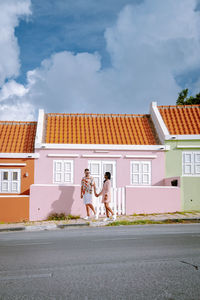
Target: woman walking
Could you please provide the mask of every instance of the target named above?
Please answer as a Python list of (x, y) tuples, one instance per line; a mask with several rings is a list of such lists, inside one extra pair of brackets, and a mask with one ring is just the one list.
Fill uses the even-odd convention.
[(109, 206), (109, 202), (111, 201), (111, 173), (109, 172), (105, 172), (104, 178), (105, 178), (103, 185), (102, 191), (98, 194), (96, 192), (96, 187), (95, 190), (95, 196), (98, 197), (101, 195), (102, 195), (102, 203), (104, 203), (106, 212), (106, 216), (107, 216), (104, 220), (104, 221), (108, 221), (111, 220), (109, 216), (109, 212), (112, 216), (112, 220), (116, 220), (116, 216), (112, 210)]
[(87, 216), (83, 219), (88, 220), (90, 216), (89, 210), (90, 208), (93, 212), (96, 220), (98, 219), (98, 215), (96, 213), (92, 203), (92, 198), (93, 186), (96, 191), (95, 184), (94, 180), (92, 176), (90, 176), (90, 172), (89, 169), (85, 169), (84, 171), (85, 175), (82, 179), (81, 182), (81, 198), (83, 198), (84, 203), (86, 207)]

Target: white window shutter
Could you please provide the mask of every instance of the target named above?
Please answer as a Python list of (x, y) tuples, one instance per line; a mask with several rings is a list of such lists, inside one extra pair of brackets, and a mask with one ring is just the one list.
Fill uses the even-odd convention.
[(151, 162), (149, 161), (132, 161), (131, 164), (131, 184), (136, 185), (151, 185)]
[(64, 182), (67, 183), (72, 183), (73, 179), (72, 181), (73, 175), (73, 166), (72, 161), (64, 161)]
[(54, 175), (54, 183), (60, 184), (65, 183), (73, 183), (73, 160), (54, 160), (53, 177)]
[(19, 169), (1, 169), (0, 172), (0, 192), (3, 193), (20, 193), (21, 183), (21, 170)]
[(54, 161), (54, 182), (57, 183), (62, 183), (63, 166), (62, 161)]
[(101, 187), (102, 176), (101, 171), (101, 162), (99, 161), (89, 161), (89, 168), (91, 175), (94, 179), (96, 187), (99, 188)]
[(182, 156), (183, 160), (183, 175), (193, 175), (194, 173), (194, 153), (192, 152), (183, 152)]

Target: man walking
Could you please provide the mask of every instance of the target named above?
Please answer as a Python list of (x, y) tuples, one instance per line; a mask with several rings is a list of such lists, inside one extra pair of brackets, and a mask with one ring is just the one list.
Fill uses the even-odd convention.
[(95, 186), (95, 184), (94, 180), (92, 176), (90, 176), (90, 173), (89, 169), (85, 169), (84, 171), (85, 175), (82, 179), (81, 182), (81, 199), (83, 198), (84, 203), (86, 206), (86, 208), (87, 216), (83, 219), (88, 220), (90, 216), (90, 211), (89, 213), (90, 208), (93, 212), (96, 220), (98, 219), (98, 215), (96, 213), (92, 203), (92, 197), (93, 187), (96, 191)]

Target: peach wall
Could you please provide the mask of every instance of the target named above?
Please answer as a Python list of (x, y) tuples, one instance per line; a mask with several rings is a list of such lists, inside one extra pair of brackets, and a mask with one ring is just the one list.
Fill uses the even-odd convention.
[[(7, 197), (9, 195), (8, 193), (0, 193), (0, 222), (20, 222), (24, 220), (29, 220), (29, 197), (18, 197), (18, 195), (14, 193), (10, 194), (12, 196), (16, 195), (16, 197)], [(21, 192), (19, 195), (30, 195), (30, 185), (34, 183), (34, 159), (20, 158), (0, 158), (0, 163), (26, 163), (26, 166), (0, 166), (1, 169), (21, 169)], [(28, 177), (25, 176), (26, 171), (28, 173)], [(4, 194), (6, 197), (2, 197)]]
[(4, 223), (13, 222), (20, 222), (29, 220), (29, 197), (27, 196), (17, 197), (19, 196), (11, 197), (4, 197), (0, 196), (0, 222), (6, 222)]
[[(30, 193), (29, 188), (30, 190), (30, 185), (34, 183), (34, 159), (20, 158), (11, 158), (7, 159), (3, 158), (0, 158), (0, 163), (26, 163), (26, 166), (0, 166), (1, 169), (20, 169), (21, 171), (21, 191), (20, 195), (29, 195)], [(28, 172), (28, 177), (25, 177), (25, 173)], [(3, 194), (4, 193), (0, 194), (3, 195)], [(7, 193), (4, 194), (7, 195)], [(13, 193), (12, 194), (13, 196)]]
[(126, 187), (126, 214), (129, 215), (136, 213), (137, 214), (144, 213), (148, 214), (149, 213), (163, 213), (180, 211), (181, 207), (180, 188), (178, 187), (162, 186), (164, 187), (155, 187)]

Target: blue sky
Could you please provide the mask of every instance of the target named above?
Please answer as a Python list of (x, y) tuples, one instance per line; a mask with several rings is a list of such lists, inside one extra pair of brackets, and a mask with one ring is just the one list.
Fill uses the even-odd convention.
[(179, 92), (184, 88), (188, 88), (192, 94), (196, 94), (200, 89), (200, 0), (103, 0), (99, 1), (93, 0), (0, 0), (0, 119), (18, 119), (29, 120), (36, 119), (38, 108), (43, 108), (49, 112), (140, 113), (148, 112), (150, 101), (156, 101), (160, 104), (175, 104)]
[(117, 18), (117, 16), (123, 7), (128, 4), (139, 4), (142, 0), (108, 0), (110, 1), (104, 0), (99, 1), (95, 0), (57, 0), (32, 0), (32, 14), (30, 17), (28, 22), (22, 19), (18, 27), (16, 27), (15, 32), (20, 46), (21, 76), (17, 79), (22, 82), (24, 81), (28, 70), (38, 67), (43, 59), (47, 58), (53, 53), (54, 53), (66, 50), (76, 53), (81, 52), (87, 52), (92, 53), (97, 51), (101, 54), (102, 60), (102, 66), (105, 67), (110, 64), (110, 58), (106, 50), (106, 46), (104, 36), (104, 32), (106, 28), (113, 25)]

